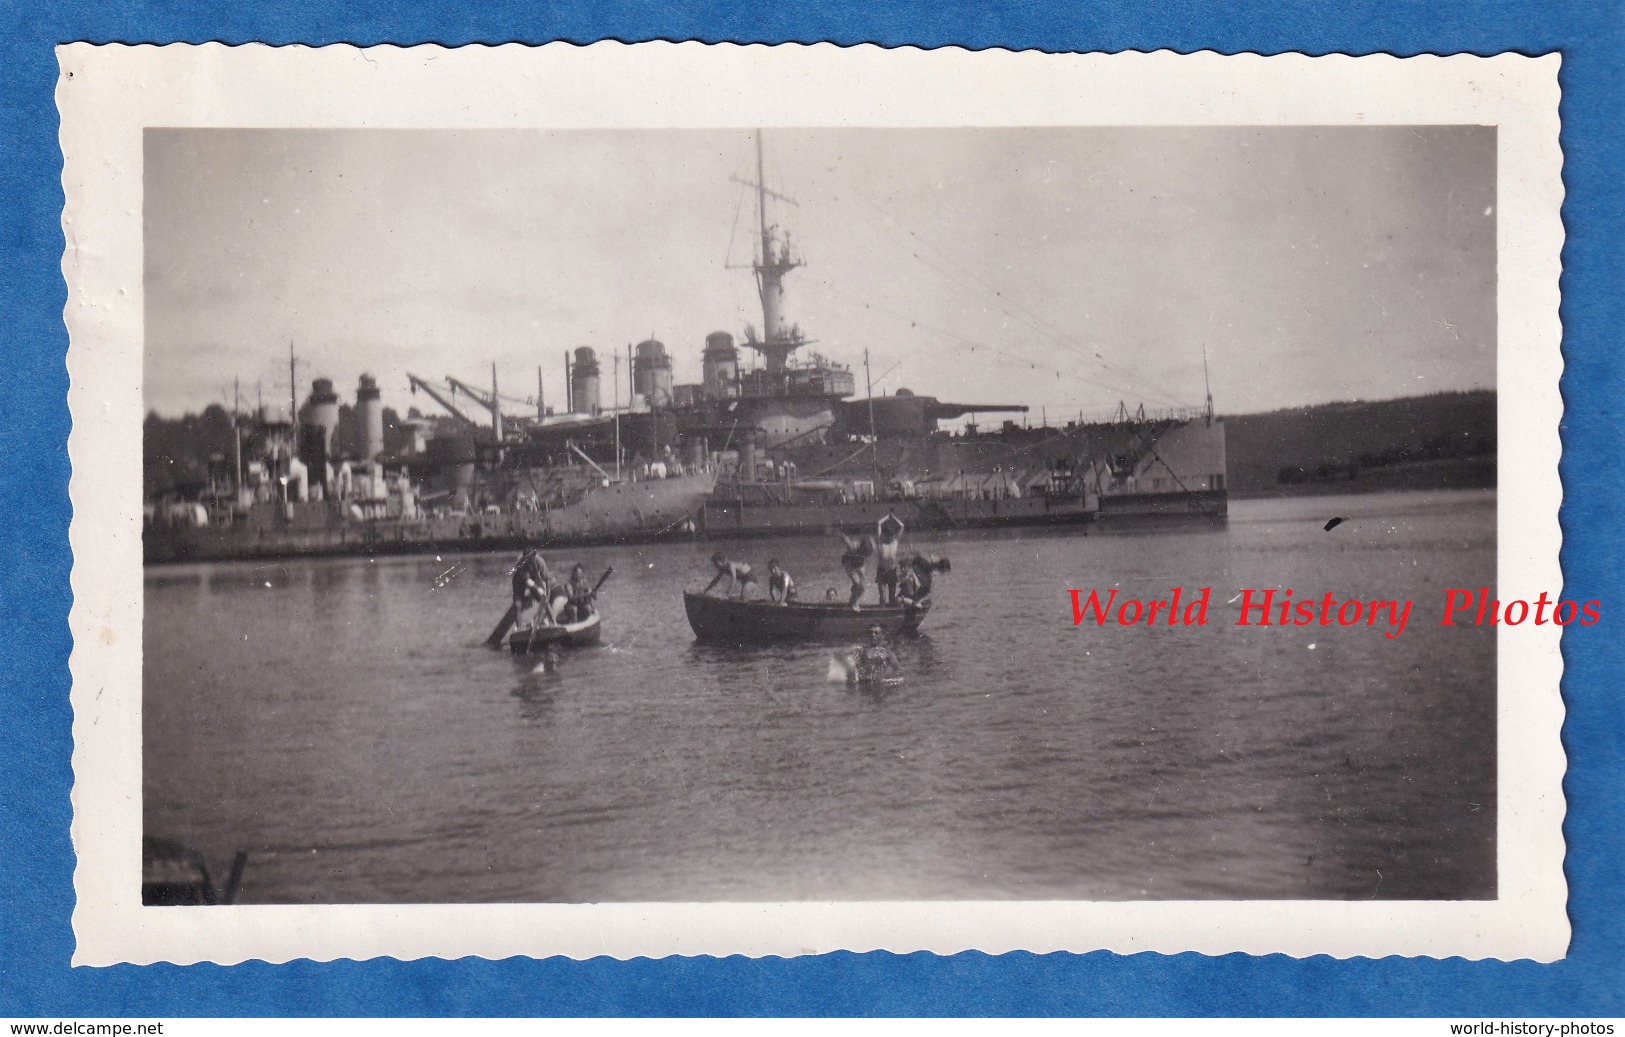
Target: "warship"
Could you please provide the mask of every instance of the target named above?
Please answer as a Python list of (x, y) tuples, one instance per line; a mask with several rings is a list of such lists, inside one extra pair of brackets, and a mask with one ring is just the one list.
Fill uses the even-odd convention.
[(1227, 516), (1225, 433), (1208, 394), (1204, 408), (1149, 413), (1121, 404), (1108, 420), (1032, 428), (1009, 419), (987, 432), (973, 422), (954, 435), (939, 429), (940, 422), (992, 413), (1028, 413), (1024, 404), (954, 403), (904, 390), (856, 399), (853, 373), (815, 354), (798, 363), (806, 338), (785, 316), (786, 276), (803, 264), (768, 215), (773, 192), (765, 184), (760, 133), (756, 134), (756, 191), (759, 243), (752, 268), (762, 311), (762, 333), (747, 327), (743, 345), (763, 355), (764, 367), (741, 379), (734, 339), (724, 331), (707, 336), (703, 383), (694, 395), (709, 408), (694, 414), (694, 432), (715, 434), (726, 423), (728, 454), (716, 487), (706, 498), (696, 527), (715, 537), (742, 537), (804, 534), (835, 529), (871, 528), (887, 514), (895, 514), (913, 530), (1046, 525), (1083, 525), (1116, 528), (1225, 523)]
[[(761, 309), (762, 327), (705, 336), (699, 383), (674, 385), (672, 357), (655, 337), (626, 347), (627, 399), (622, 404), (617, 351), (613, 403), (602, 405), (600, 350), (585, 344), (565, 353), (565, 398), (560, 413), (545, 405), (540, 367), (534, 397), (502, 396), (493, 364), (489, 389), (450, 377), (438, 380), (406, 375), (413, 394), (421, 392), (445, 413), (427, 418), (413, 410), (386, 435), (380, 388), (373, 376), (362, 375), (353, 407), (342, 407), (330, 379), (316, 378), (303, 406), (294, 406), (295, 363), (290, 345), (290, 422), (266, 421), (263, 413), (231, 418), (231, 449), (213, 458), (208, 486), (190, 494), (149, 494), (144, 523), (144, 556), (148, 563), (319, 555), (410, 553), (811, 534), (873, 526), (890, 512), (916, 531), (1059, 525), (1106, 529), (1225, 523), (1227, 514), (1225, 434), (1209, 393), (1205, 407), (1151, 413), (1122, 404), (1108, 419), (1033, 427), (1008, 417), (989, 429), (976, 422), (982, 414), (1028, 414), (1024, 404), (950, 402), (904, 389), (878, 396), (868, 387), (859, 399), (854, 368), (813, 352), (801, 328), (786, 318), (786, 280), (803, 262), (771, 218), (759, 131), (754, 182), (758, 240), (751, 265)], [(759, 354), (763, 363), (742, 370), (740, 348)], [(972, 418), (952, 433), (939, 423)]]

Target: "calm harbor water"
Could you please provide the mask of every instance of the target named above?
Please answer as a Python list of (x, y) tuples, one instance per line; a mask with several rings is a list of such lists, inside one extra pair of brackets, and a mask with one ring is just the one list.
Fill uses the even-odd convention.
[[(244, 903), (874, 899), (1492, 898), (1496, 894), (1495, 644), (1491, 629), (1438, 627), (1444, 587), (1495, 585), (1495, 494), (1480, 491), (1233, 502), (1227, 530), (1136, 536), (1041, 532), (908, 536), (906, 546), (951, 557), (923, 635), (896, 644), (908, 681), (872, 694), (828, 681), (828, 648), (724, 649), (695, 645), (679, 595), (708, 581), (710, 543), (552, 553), (550, 562), (616, 568), (603, 594), (606, 645), (569, 654), (552, 673), (480, 644), (506, 605), (508, 555), (217, 564), (149, 569), (145, 577), (144, 801), (146, 833), (192, 844), (220, 871), (238, 848), (250, 851)], [(1417, 602), (1404, 635), (1387, 640), (1383, 627), (1237, 628), (1234, 597), (1243, 586)], [(1166, 597), (1173, 586), (1214, 589), (1207, 627), (1074, 627), (1068, 589), (1119, 588), (1122, 595)], [(840, 585), (837, 541), (781, 540), (719, 545), (764, 570), (769, 556), (782, 558), (808, 599)]]

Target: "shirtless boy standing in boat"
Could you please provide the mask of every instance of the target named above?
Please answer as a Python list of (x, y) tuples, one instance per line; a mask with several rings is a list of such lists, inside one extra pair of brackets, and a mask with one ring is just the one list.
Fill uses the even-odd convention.
[(898, 554), (901, 536), (906, 526), (893, 514), (889, 513), (877, 523), (877, 587), (881, 606), (896, 603), (899, 578), (899, 563)]
[(539, 604), (541, 613), (539, 618), (548, 624), (553, 621), (550, 599), (552, 577), (545, 561), (535, 549), (528, 549), (521, 555), (512, 572), (512, 592), (515, 618), (521, 617), (530, 605)]
[(849, 604), (852, 610), (858, 611), (865, 588), (865, 568), (874, 546), (871, 538), (867, 536), (853, 536), (840, 531), (836, 533), (845, 543), (845, 550), (841, 558), (841, 564), (849, 579), (851, 586)]
[(706, 595), (724, 579), (729, 580), (729, 587), (725, 597), (737, 588), (739, 600), (745, 600), (747, 587), (756, 582), (750, 565), (746, 563), (731, 561), (720, 551), (712, 556), (712, 564), (717, 570), (717, 574), (701, 593)]

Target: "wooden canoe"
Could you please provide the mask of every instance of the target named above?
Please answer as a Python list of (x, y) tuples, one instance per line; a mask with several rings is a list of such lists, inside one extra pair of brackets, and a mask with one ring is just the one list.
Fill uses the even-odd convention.
[(845, 603), (793, 603), (779, 606), (763, 600), (745, 601), (685, 592), (684, 601), (689, 623), (699, 641), (712, 644), (751, 645), (828, 641), (866, 642), (870, 628), (878, 624), (887, 637), (917, 630), (929, 610), (929, 604), (919, 608), (900, 606), (870, 606), (855, 612)]
[(511, 634), (508, 641), (511, 652), (518, 655), (541, 652), (549, 647), (562, 648), (572, 648), (599, 644), (601, 637), (601, 614), (596, 613), (579, 622), (549, 626), (540, 625), (518, 629)]

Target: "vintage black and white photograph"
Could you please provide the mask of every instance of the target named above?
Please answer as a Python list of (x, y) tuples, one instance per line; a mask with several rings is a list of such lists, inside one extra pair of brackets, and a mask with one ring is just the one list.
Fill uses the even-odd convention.
[(1508, 373), (1505, 364), (1503, 131), (1494, 121), (916, 124), (639, 126), (141, 125), (139, 350), (140, 558), (139, 873), (126, 855), (128, 890), (145, 911), (204, 913), (224, 905), (542, 905), (971, 902), (1450, 904), (1503, 898), (1505, 643), (1596, 621), (1594, 603), (1563, 600), (1560, 587), (1503, 583)]
[[(1443, 589), (1495, 585), (1495, 128), (1427, 127), (524, 132), (159, 130), (146, 135), (144, 814), (150, 900), (241, 896), (244, 902), (1326, 898), (1491, 898), (1496, 892), (1495, 628), (1439, 626)], [(1314, 605), (1309, 626), (1231, 628), (1240, 589)], [(1073, 622), (1071, 588), (1114, 608), (1107, 624)], [(1368, 602), (1419, 600), (1428, 617), (1400, 622)], [(1166, 609), (1127, 625), (1111, 594)]]

